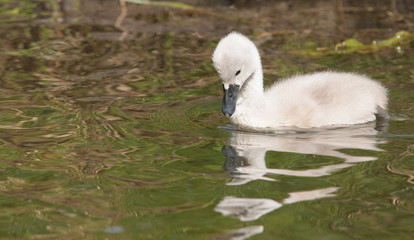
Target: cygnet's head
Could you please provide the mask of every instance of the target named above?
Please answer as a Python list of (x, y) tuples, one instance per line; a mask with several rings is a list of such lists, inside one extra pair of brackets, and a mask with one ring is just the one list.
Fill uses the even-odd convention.
[(254, 43), (245, 36), (236, 32), (232, 32), (220, 40), (213, 54), (212, 61), (213, 59), (213, 64), (221, 79), (223, 84), (223, 89), (224, 93), (222, 111), (229, 118), (235, 111), (238, 91), (244, 83), (252, 77), (256, 71), (261, 70), (260, 55)]
[(220, 40), (213, 54), (212, 61), (213, 59), (213, 64), (222, 81), (225, 86), (232, 84), (242, 85), (245, 80), (254, 72), (259, 68), (261, 68), (259, 53), (254, 43), (245, 36), (237, 32), (232, 32)]

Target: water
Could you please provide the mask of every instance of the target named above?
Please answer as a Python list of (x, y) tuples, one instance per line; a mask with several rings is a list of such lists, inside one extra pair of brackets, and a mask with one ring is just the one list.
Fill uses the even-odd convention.
[[(315, 29), (311, 20), (307, 26), (298, 16), (305, 10), (305, 17), (318, 10), (323, 10), (325, 5), (291, 7), (282, 2), (265, 8), (240, 7), (236, 12), (222, 5), (200, 5), (195, 11), (128, 3), (123, 9), (115, 1), (7, 1), (0, 8), (0, 189), (0, 237), (7, 239), (105, 239), (294, 239), (412, 239), (414, 235), (414, 176), (414, 72), (413, 44), (409, 41), (369, 52), (337, 53), (325, 52), (314, 54), (316, 48), (332, 49), (338, 41), (331, 30), (337, 28), (329, 21)], [(389, 88), (391, 121), (381, 128), (368, 124), (346, 128), (315, 129), (274, 134), (245, 133), (232, 130), (228, 120), (221, 113), (221, 85), (211, 65), (211, 53), (220, 37), (235, 27), (250, 34), (262, 51), (266, 84), (296, 73), (330, 69), (363, 73), (373, 77)], [(393, 37), (396, 32), (411, 27), (396, 19), (380, 18), (377, 28), (363, 29), (344, 24), (342, 34), (349, 37), (360, 36), (365, 44)], [(270, 9), (281, 12), (281, 20), (271, 29), (267, 23)], [(282, 22), (290, 17), (282, 14), (287, 8), (293, 11), (292, 29), (282, 29)], [(388, 23), (396, 20), (396, 24), (391, 32)], [(244, 19), (253, 17), (258, 21), (252, 24)], [(400, 11), (406, 19), (410, 19), (409, 12)]]

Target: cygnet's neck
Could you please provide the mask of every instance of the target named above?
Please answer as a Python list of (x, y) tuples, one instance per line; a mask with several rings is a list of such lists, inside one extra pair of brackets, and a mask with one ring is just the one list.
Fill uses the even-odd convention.
[(232, 122), (238, 125), (245, 126), (249, 126), (253, 127), (261, 125), (263, 120), (262, 116), (265, 111), (266, 107), (266, 102), (264, 98), (263, 79), (263, 75), (262, 71), (261, 64), (258, 64), (258, 67), (255, 71), (244, 83), (241, 87), (239, 95), (237, 102), (235, 114), (231, 118)]
[(256, 57), (258, 57), (255, 61), (257, 62), (256, 66), (257, 66), (255, 70), (242, 85), (240, 90), (240, 94), (244, 101), (246, 100), (255, 104), (258, 104), (257, 100), (261, 100), (256, 98), (262, 98), (263, 96), (264, 89), (263, 88), (263, 76), (262, 67), (259, 55)]

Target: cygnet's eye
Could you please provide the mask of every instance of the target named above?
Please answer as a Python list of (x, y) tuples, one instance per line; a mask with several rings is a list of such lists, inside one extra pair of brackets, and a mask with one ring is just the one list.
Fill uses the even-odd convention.
[(241, 71), (242, 70), (238, 70), (235, 74), (235, 76), (239, 75)]

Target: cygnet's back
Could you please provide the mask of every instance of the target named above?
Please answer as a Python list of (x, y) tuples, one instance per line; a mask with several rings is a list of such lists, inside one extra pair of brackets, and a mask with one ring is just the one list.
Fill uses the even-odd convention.
[(321, 72), (317, 73), (297, 76), (278, 82), (264, 91), (267, 106), (271, 106), (268, 114), (273, 115), (280, 125), (304, 127), (317, 127), (329, 125), (338, 125), (363, 123), (376, 120), (374, 115), (386, 113), (385, 111), (378, 111), (387, 109), (387, 90), (379, 83), (363, 76), (349, 73), (329, 72)]

